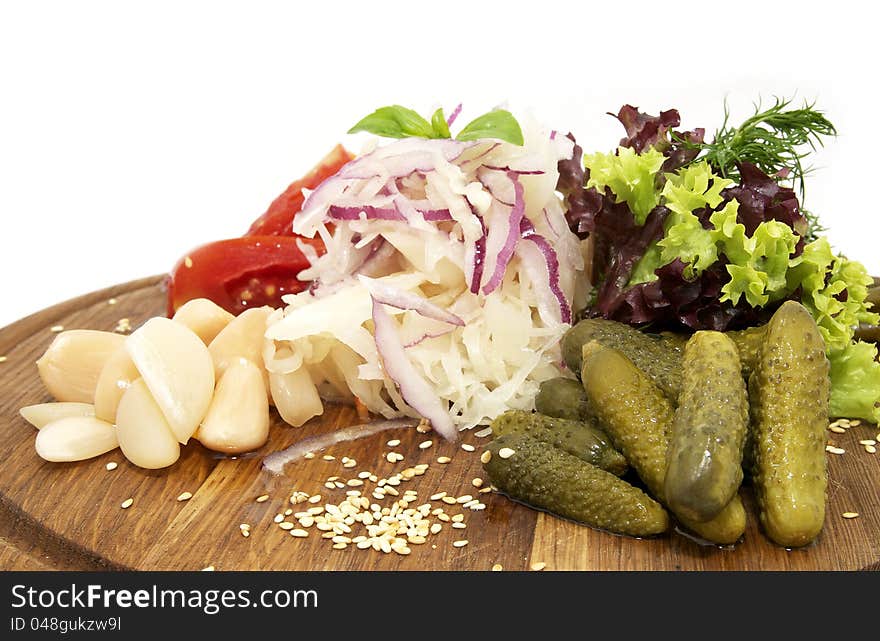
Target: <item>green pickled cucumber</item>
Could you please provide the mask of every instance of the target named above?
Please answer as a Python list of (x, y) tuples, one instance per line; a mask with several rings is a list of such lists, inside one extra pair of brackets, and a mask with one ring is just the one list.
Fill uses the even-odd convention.
[(639, 368), (646, 373), (657, 386), (673, 403), (677, 402), (681, 381), (681, 360), (682, 352), (679, 340), (648, 334), (623, 323), (597, 318), (581, 320), (566, 332), (561, 343), (563, 359), (572, 372), (579, 374), (582, 369), (582, 350), (584, 345), (594, 340), (607, 347), (619, 350)]
[(757, 363), (762, 346), (766, 338), (766, 325), (751, 327), (745, 329), (726, 332), (726, 335), (733, 341), (737, 348), (741, 364), (742, 374), (746, 381), (754, 370)]
[(652, 536), (666, 531), (669, 527), (669, 518), (663, 507), (639, 489), (613, 475), (558, 448), (547, 445), (524, 434), (508, 434), (499, 437), (488, 444), (482, 460), (485, 472), (494, 486), (514, 499), (561, 516), (607, 531), (634, 536)]
[(494, 435), (525, 434), (538, 441), (552, 445), (598, 467), (618, 476), (622, 475), (627, 469), (626, 459), (611, 445), (606, 435), (598, 429), (584, 422), (557, 418), (516, 410), (510, 410), (496, 417), (491, 426)]
[(584, 390), (579, 381), (564, 377), (556, 377), (542, 382), (535, 398), (535, 410), (544, 415), (573, 420), (589, 420), (593, 417)]
[(697, 331), (687, 343), (684, 354), (682, 391), (675, 412), (667, 455), (667, 467), (664, 485), (666, 502), (674, 513), (695, 521), (706, 521), (717, 516), (736, 494), (743, 480), (742, 458), (749, 417), (749, 403), (737, 348), (728, 336), (716, 331)]
[[(673, 406), (651, 379), (619, 351), (592, 341), (583, 348), (582, 380), (589, 399), (603, 429), (613, 444), (625, 457), (652, 494), (665, 504), (664, 489), (667, 453), (674, 414)], [(677, 514), (683, 525), (705, 540), (721, 544), (731, 544), (739, 540), (745, 529), (745, 512), (740, 497), (736, 495), (715, 518), (705, 522), (697, 522)]]
[(753, 456), (752, 477), (762, 526), (769, 538), (778, 544), (788, 547), (804, 546), (817, 537), (824, 523), (827, 480), (825, 445), (830, 390), (828, 361), (825, 354), (825, 344), (813, 318), (803, 306), (794, 301), (787, 301), (774, 314), (767, 327), (767, 336), (749, 383)]

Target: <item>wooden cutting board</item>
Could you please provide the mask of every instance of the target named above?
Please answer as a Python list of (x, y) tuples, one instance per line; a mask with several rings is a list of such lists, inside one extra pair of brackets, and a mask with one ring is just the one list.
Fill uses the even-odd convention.
[[(867, 453), (857, 441), (876, 437), (877, 427), (862, 425), (830, 438), (847, 453), (829, 456), (830, 487), (826, 523), (820, 539), (808, 548), (790, 551), (773, 545), (759, 532), (748, 488), (742, 491), (749, 510), (749, 527), (742, 543), (727, 549), (701, 545), (676, 532), (651, 540), (638, 540), (597, 531), (538, 512), (493, 493), (478, 493), (471, 480), (483, 476), (479, 459), (481, 439), (468, 431), (461, 440), (478, 448), (472, 453), (409, 427), (334, 446), (310, 459), (289, 464), (284, 477), (272, 477), (260, 469), (262, 455), (288, 446), (302, 438), (356, 423), (352, 409), (335, 405), (301, 428), (291, 428), (274, 416), (269, 443), (255, 455), (223, 459), (192, 442), (172, 468), (147, 472), (128, 463), (118, 450), (87, 462), (60, 464), (44, 462), (34, 451), (35, 430), (17, 414), (21, 406), (51, 400), (40, 382), (34, 362), (54, 338), (53, 327), (113, 330), (122, 317), (134, 327), (165, 309), (161, 277), (152, 277), (97, 292), (57, 305), (0, 330), (0, 418), (0, 569), (100, 569), (197, 570), (211, 565), (220, 570), (486, 570), (499, 563), (506, 570), (524, 570), (543, 562), (548, 570), (880, 570), (880, 456)], [(336, 549), (312, 526), (308, 538), (294, 538), (273, 521), (281, 511), (342, 502), (346, 491), (358, 490), (368, 497), (376, 485), (367, 479), (364, 486), (326, 489), (327, 478), (348, 481), (364, 470), (384, 479), (419, 463), (430, 464), (425, 474), (400, 483), (396, 489), (417, 491), (415, 506), (428, 502), (431, 495), (444, 491), (455, 497), (471, 494), (487, 506), (479, 512), (434, 500), (431, 508), (443, 507), (448, 515), (463, 514), (464, 529), (453, 529), (449, 523), (406, 556), (355, 548)], [(319, 503), (291, 506), (287, 500), (293, 490), (323, 495)], [(384, 456), (393, 449), (405, 458), (392, 464)], [(431, 437), (435, 445), (423, 451), (417, 445)], [(358, 461), (355, 467), (343, 467), (343, 456)], [(373, 501), (389, 508), (395, 497)], [(183, 491), (194, 494), (189, 501), (176, 500)], [(242, 523), (250, 524), (249, 537), (241, 535)], [(843, 519), (843, 512), (858, 512), (859, 518)], [(113, 460), (119, 466), (110, 472), (104, 466)], [(120, 507), (128, 497), (134, 502), (127, 510)], [(386, 443), (397, 438), (401, 444), (392, 448)], [(436, 461), (442, 455), (452, 459), (447, 464)], [(464, 548), (452, 544), (467, 539)]]

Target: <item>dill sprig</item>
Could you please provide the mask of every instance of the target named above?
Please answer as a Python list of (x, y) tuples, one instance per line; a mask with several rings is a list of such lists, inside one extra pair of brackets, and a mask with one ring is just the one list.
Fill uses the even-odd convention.
[[(789, 109), (793, 100), (776, 98), (774, 105), (763, 111), (760, 101), (755, 105), (755, 113), (737, 127), (730, 127), (729, 122), (730, 113), (726, 99), (724, 106), (724, 118), (721, 128), (717, 130), (712, 142), (695, 143), (678, 138), (685, 147), (699, 150), (699, 160), (705, 160), (722, 176), (739, 182), (740, 178), (737, 164), (744, 161), (755, 165), (765, 173), (780, 180), (790, 180), (793, 187), (799, 191), (802, 205), (806, 194), (804, 179), (813, 169), (803, 163), (811, 152), (824, 145), (822, 137), (836, 135), (836, 129), (821, 111), (814, 109), (815, 103), (804, 103), (800, 109)], [(809, 226), (808, 236), (813, 236), (822, 230), (815, 215), (804, 210)]]

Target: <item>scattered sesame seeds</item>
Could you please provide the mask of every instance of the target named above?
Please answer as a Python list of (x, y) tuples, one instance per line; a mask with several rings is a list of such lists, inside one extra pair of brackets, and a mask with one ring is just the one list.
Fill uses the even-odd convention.
[(448, 464), (452, 459), (446, 456), (441, 456), (436, 459), (436, 463), (443, 464)]
[(113, 305), (117, 304), (118, 300), (115, 298), (111, 298), (107, 300), (107, 304), (109, 305)]
[(426, 440), (422, 442), (421, 442), (418, 447), (423, 450), (429, 448), (433, 446), (433, 440)]
[(322, 501), (322, 495), (318, 494), (312, 496), (307, 499), (310, 504), (316, 504)]
[(422, 433), (426, 433), (432, 430), (429, 420), (422, 419), (416, 428), (417, 432)]
[(501, 564), (497, 564), (497, 563), (492, 566), (491, 571), (503, 571), (503, 567)]
[(850, 420), (850, 422), (849, 423), (851, 427), (855, 427), (861, 425), (861, 420), (859, 419)]
[(467, 527), (465, 523), (461, 522), (453, 522), (452, 524), (452, 528), (459, 529), (464, 529)]
[(844, 512), (842, 515), (843, 518), (848, 519), (853, 519), (859, 517), (859, 513), (855, 512)]
[(343, 463), (343, 467), (349, 469), (357, 466), (357, 461), (353, 459), (349, 459)]
[(541, 571), (545, 569), (546, 567), (546, 563), (544, 562), (537, 562), (532, 564), (531, 563), (530, 569), (533, 571)]
[(294, 524), (288, 521), (281, 521), (283, 522), (279, 523), (279, 527), (283, 530), (291, 530), (294, 528)]
[(442, 531), (443, 526), (439, 523), (435, 523), (431, 525), (429, 530), (431, 534), (437, 535), (440, 531)]
[(184, 260), (184, 264), (186, 268), (190, 268), (193, 266), (193, 262), (190, 256), (186, 256)]
[(290, 529), (290, 535), (297, 538), (305, 538), (309, 536), (309, 534), (306, 530), (302, 529)]
[(847, 431), (843, 428), (839, 427), (835, 425), (832, 425), (828, 428), (830, 432), (841, 434), (846, 432)]
[(845, 449), (829, 445), (828, 444), (825, 448), (827, 452), (834, 454), (840, 455), (845, 453)]
[(50, 332), (57, 333), (64, 331), (64, 326), (62, 325), (55, 325), (51, 327), (50, 328)]
[(284, 515), (282, 514), (278, 514), (274, 517), (273, 521), (276, 523), (280, 523), (285, 520), (284, 519)]
[(189, 491), (185, 491), (178, 495), (178, 496), (176, 500), (180, 502), (186, 501), (192, 498), (193, 494)]
[(0, 356), (0, 363), (4, 363), (8, 360), (7, 357), (8, 356), (3, 355), (5, 356)]
[(474, 433), (475, 437), (481, 438), (490, 436), (493, 432), (491, 426), (489, 426)]
[(492, 456), (491, 451), (487, 450), (481, 454), (480, 459), (481, 463), (486, 464), (490, 461)]
[[(215, 571), (215, 566), (213, 565), (209, 565), (201, 569), (201, 571)], [(110, 299), (113, 300), (115, 299)]]
[(444, 491), (442, 491), (432, 495), (429, 497), (431, 501), (435, 501), (440, 500), (448, 494)]
[(508, 459), (515, 454), (515, 450), (505, 447), (499, 450), (498, 455), (503, 459)]
[(315, 454), (312, 452), (308, 452), (304, 454), (304, 459), (313, 459), (315, 458)]
[(484, 482), (482, 478), (477, 477), (473, 479), (472, 479), (471, 483), (473, 487), (478, 488), (482, 487), (482, 486)]
[(390, 447), (396, 447), (400, 445), (401, 441), (398, 439), (394, 439), (387, 441), (387, 446)]
[(257, 497), (256, 497), (255, 501), (258, 503), (262, 503), (268, 500), (269, 499), (269, 495), (268, 494), (264, 494)]
[(395, 463), (404, 460), (404, 456), (397, 452), (389, 452), (385, 457), (387, 461), (391, 463)]
[(859, 444), (863, 445), (870, 446), (876, 445), (876, 441), (872, 439), (865, 439), (859, 441)]
[(115, 470), (118, 466), (119, 465), (115, 462), (108, 462), (105, 466), (106, 471), (111, 471)]
[(122, 509), (126, 509), (130, 507), (133, 503), (133, 498), (128, 498), (121, 503), (121, 507)]
[(457, 501), (455, 497), (448, 496), (444, 496), (441, 500), (445, 503), (449, 504), (450, 505), (454, 505), (458, 502)]
[(129, 318), (120, 318), (117, 322), (114, 332), (119, 333), (127, 333), (131, 331), (131, 323)]
[(465, 443), (461, 444), (461, 449), (468, 452), (474, 452), (476, 448), (472, 445)]
[(322, 458), (323, 460), (328, 461), (333, 461), (335, 460), (335, 456), (331, 455), (324, 455)]
[(452, 543), (453, 547), (460, 548), (464, 547), (464, 546), (468, 545), (469, 541), (465, 539), (461, 540), (457, 540)]
[(877, 452), (877, 448), (873, 445), (866, 445), (865, 448), (866, 452), (871, 454), (875, 454)]

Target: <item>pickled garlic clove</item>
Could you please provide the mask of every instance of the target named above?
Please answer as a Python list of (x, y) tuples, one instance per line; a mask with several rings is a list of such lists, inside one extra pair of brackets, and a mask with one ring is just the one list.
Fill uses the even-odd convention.
[(134, 380), (141, 377), (124, 344), (107, 361), (98, 379), (95, 394), (94, 412), (97, 417), (108, 422), (115, 423), (117, 407), (122, 396)]
[(214, 339), (229, 323), (235, 319), (234, 315), (225, 310), (209, 299), (200, 298), (188, 301), (177, 310), (172, 319), (186, 326), (198, 336), (208, 346)]
[(53, 462), (67, 462), (84, 460), (101, 455), (118, 447), (116, 428), (111, 424), (94, 417), (72, 416), (53, 421), (47, 424), (37, 433), (35, 444), (37, 454), (43, 459)]
[(46, 351), (37, 362), (38, 373), (49, 393), (59, 402), (72, 402), (93, 403), (98, 379), (105, 364), (112, 354), (124, 344), (125, 337), (116, 333), (92, 330), (68, 330), (58, 334)]
[(267, 441), (269, 430), (269, 407), (261, 369), (246, 359), (240, 359), (229, 364), (219, 381), (208, 413), (198, 430), (198, 440), (206, 447), (213, 450), (228, 453), (241, 453), (259, 448)]
[(22, 407), (19, 411), (20, 415), (33, 426), (39, 429), (52, 422), (63, 418), (74, 417), (86, 417), (95, 416), (95, 409), (93, 405), (87, 403), (73, 402), (55, 402), (38, 404)]
[(150, 469), (157, 469), (169, 466), (178, 460), (180, 453), (180, 446), (162, 411), (152, 396), (144, 380), (139, 378), (129, 385), (121, 397), (116, 414), (117, 436), (121, 450), (128, 460), (139, 467)]

